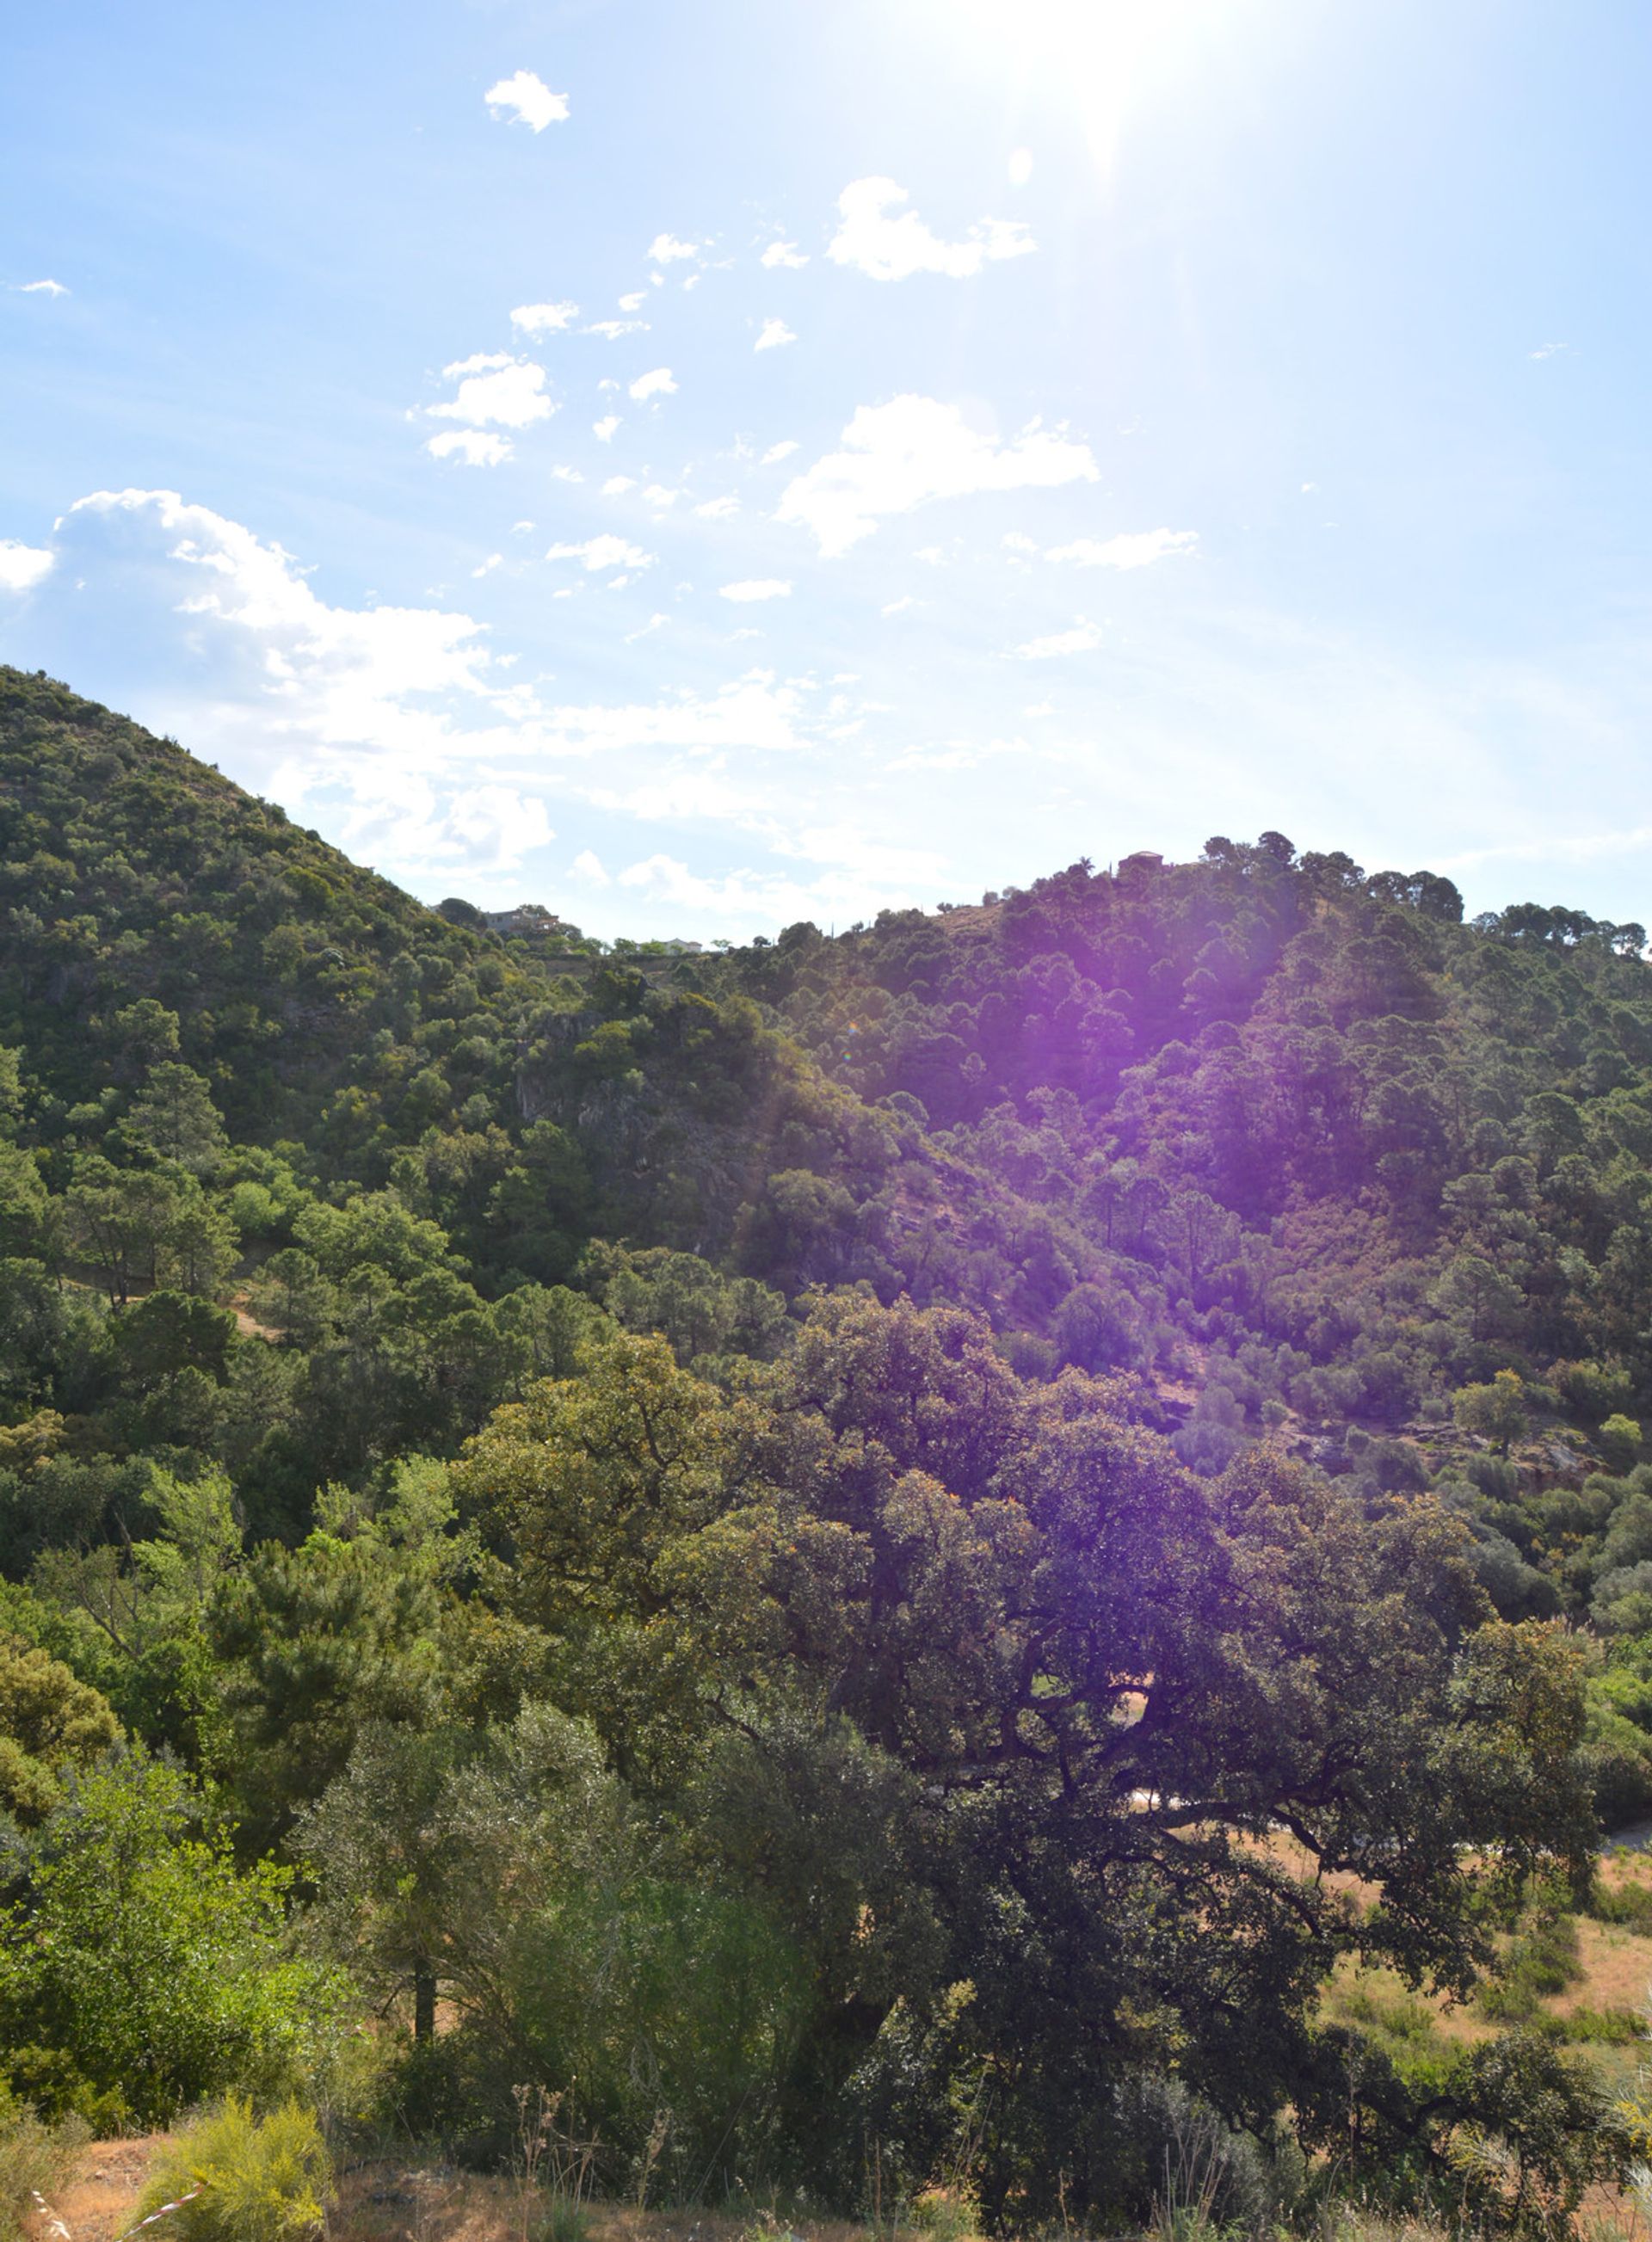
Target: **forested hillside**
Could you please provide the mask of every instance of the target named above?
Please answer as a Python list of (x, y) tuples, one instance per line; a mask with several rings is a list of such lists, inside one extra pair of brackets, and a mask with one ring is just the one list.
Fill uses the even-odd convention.
[[(1526, 905), (1468, 925), (1449, 881), (1216, 839), (1195, 864), (1083, 865), (984, 903), (710, 954), (588, 942), (557, 921), (495, 933), (462, 898), (429, 911), (189, 755), (44, 679), (0, 675), (0, 2109), (148, 2124), (225, 2090), (304, 2095), (483, 2161), (502, 2154), (527, 2082), (597, 2141), (602, 2185), (701, 2196), (759, 2183), (849, 2210), (964, 2190), (997, 2225), (1145, 2216), (1192, 2113), (1217, 2125), (1232, 2217), (1258, 2223), (1352, 2186), (1461, 2219), (1549, 2234), (1645, 2144), (1577, 2051), (1491, 1984), (1554, 1921), (1589, 1903), (1597, 1831), (1652, 1806), (1652, 1030), (1643, 930)], [(1363, 1970), (1476, 2012), (1475, 2037), (1394, 2037), (1329, 2004)]]

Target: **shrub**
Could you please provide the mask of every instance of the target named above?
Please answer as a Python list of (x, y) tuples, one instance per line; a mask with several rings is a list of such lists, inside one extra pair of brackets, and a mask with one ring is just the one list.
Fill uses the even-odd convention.
[(38, 2078), (28, 2090), (49, 2114), (83, 2104), (85, 2090), (120, 2092), (139, 2121), (165, 2120), (192, 2101), (228, 2090), (280, 2091), (314, 2059), (337, 1994), (332, 1977), (287, 1952), (284, 1910), (289, 1875), (266, 1863), (240, 1874), (224, 1840), (194, 1834), (199, 1807), (185, 1779), (171, 1767), (135, 1757), (93, 1769), (29, 1840), (20, 1902), (0, 1911), (0, 2046), (33, 2051)]
[(314, 2114), (292, 2100), (257, 2119), (249, 2101), (232, 2096), (158, 2152), (136, 2211), (139, 2219), (198, 2189), (172, 2217), (176, 2242), (292, 2242), (321, 2232), (333, 2192), (331, 2160)]
[(72, 2158), (90, 2137), (89, 2127), (74, 2117), (51, 2126), (0, 2085), (0, 2242), (22, 2242), (24, 2236), (40, 2230), (28, 2223), (35, 2193), (49, 2198), (68, 2174)]

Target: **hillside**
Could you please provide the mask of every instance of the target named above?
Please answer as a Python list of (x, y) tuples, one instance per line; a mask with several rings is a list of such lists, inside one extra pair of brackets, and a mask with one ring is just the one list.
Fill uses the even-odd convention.
[(610, 2189), (731, 2193), (753, 2178), (862, 2212), (963, 2173), (991, 2225), (1147, 2217), (1178, 2127), (1219, 2124), (1232, 2186), (1306, 2219), (1333, 2170), (1409, 2207), (1550, 2236), (1635, 2145), (1585, 2050), (1625, 2044), (1624, 2002), (1565, 1992), (1608, 1947), (1637, 1967), (1646, 1905), (1595, 1877), (1598, 1831), (1652, 1805), (1652, 977), (1641, 930), (1526, 906), (1467, 926), (1449, 882), (1214, 840), (1197, 863), (1071, 869), (983, 904), (713, 954), (593, 943), (546, 915), (423, 908), (185, 753), (44, 679), (0, 677), (0, 1814), (1, 2095), (101, 2127), (158, 2125), (213, 2093), (287, 2088), (486, 2165), (507, 2153), (524, 2083), (579, 2099)]

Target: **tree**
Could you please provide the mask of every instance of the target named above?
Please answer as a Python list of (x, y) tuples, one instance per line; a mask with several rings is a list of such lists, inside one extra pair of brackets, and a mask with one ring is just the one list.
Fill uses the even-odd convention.
[(265, 1863), (242, 1875), (222, 1840), (194, 1834), (199, 1806), (181, 1774), (137, 1755), (84, 1774), (73, 1792), (30, 1836), (20, 1898), (0, 1914), (0, 2047), (32, 2051), (51, 2098), (70, 2108), (89, 2093), (111, 2096), (143, 2125), (164, 2124), (191, 2102), (237, 2087), (261, 2094), (279, 2090), (325, 2042), (341, 1989), (329, 1972), (288, 1955), (282, 1921), (289, 1875)]
[(40, 1822), (60, 1801), (62, 1775), (69, 1769), (91, 1766), (118, 1741), (121, 1729), (111, 1706), (98, 1692), (78, 1681), (69, 1668), (41, 1649), (0, 1634), (0, 1808), (26, 1826)]
[(1461, 1430), (1489, 1440), (1499, 1453), (1506, 1454), (1512, 1444), (1524, 1435), (1528, 1421), (1522, 1380), (1515, 1371), (1501, 1370), (1488, 1383), (1473, 1384), (1458, 1389), (1453, 1399), (1454, 1415)]
[(188, 1065), (170, 1059), (150, 1066), (144, 1088), (134, 1099), (123, 1128), (131, 1142), (147, 1147), (160, 1159), (198, 1175), (208, 1173), (220, 1163), (227, 1149), (226, 1133), (206, 1082)]

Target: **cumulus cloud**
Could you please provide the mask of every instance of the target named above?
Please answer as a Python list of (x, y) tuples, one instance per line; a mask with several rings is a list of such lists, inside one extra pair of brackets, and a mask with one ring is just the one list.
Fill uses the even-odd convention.
[(830, 259), (883, 280), (901, 279), (923, 272), (961, 279), (975, 276), (988, 263), (1030, 253), (1037, 247), (1028, 229), (1021, 222), (984, 219), (971, 226), (965, 239), (950, 243), (937, 236), (915, 211), (900, 208), (910, 199), (907, 191), (888, 178), (874, 177), (851, 182), (837, 198), (841, 224), (826, 251)]
[(776, 519), (808, 527), (825, 555), (839, 555), (876, 529), (880, 517), (904, 513), (938, 499), (1097, 480), (1098, 470), (1089, 446), (1034, 424), (1005, 445), (970, 426), (958, 408), (932, 399), (909, 393), (882, 406), (859, 407), (842, 436), (843, 449), (824, 456), (788, 485), (776, 508)]
[(647, 252), (648, 258), (657, 265), (693, 258), (699, 253), (699, 245), (675, 238), (668, 232), (661, 232), (655, 238)]
[(607, 479), (601, 487), (601, 494), (605, 496), (621, 496), (636, 487), (635, 479), (624, 474), (617, 473)]
[(567, 329), (579, 316), (579, 306), (570, 300), (524, 305), (515, 308), (509, 313), (512, 325), (531, 338)]
[(579, 559), (588, 574), (617, 568), (637, 569), (652, 565), (655, 557), (616, 534), (599, 534), (580, 543), (560, 543), (547, 549), (545, 558), (548, 560)]
[(772, 317), (765, 319), (754, 348), (759, 352), (786, 346), (797, 340), (796, 335), (781, 318)]
[(1167, 558), (1193, 554), (1199, 548), (1199, 533), (1161, 528), (1148, 532), (1118, 534), (1105, 541), (1084, 538), (1049, 550), (1046, 557), (1051, 560), (1126, 571), (1152, 565)]
[(628, 315), (639, 311), (646, 299), (646, 291), (637, 291), (621, 297), (618, 300), (618, 307), (621, 312)]
[(424, 449), (438, 460), (455, 459), (472, 467), (495, 467), (511, 458), (514, 448), (507, 439), (472, 429), (443, 432), (427, 440)]
[(54, 299), (71, 293), (67, 285), (52, 278), (44, 278), (32, 282), (19, 285), (17, 292), (45, 294)]
[(0, 591), (18, 594), (27, 592), (45, 579), (54, 567), (54, 556), (50, 549), (32, 547), (16, 540), (0, 540)]
[(678, 386), (669, 368), (661, 367), (653, 370), (639, 377), (629, 385), (629, 395), (635, 401), (644, 401), (653, 396), (675, 394)]
[(608, 414), (593, 424), (593, 433), (601, 442), (609, 442), (621, 423), (618, 415)]
[(779, 463), (796, 452), (801, 447), (796, 440), (785, 440), (772, 445), (762, 455), (760, 464), (766, 466)]
[(661, 509), (675, 505), (681, 493), (677, 489), (655, 483), (648, 485), (643, 491), (643, 500), (651, 507)]
[(721, 587), (721, 596), (734, 602), (749, 603), (790, 596), (793, 587), (789, 581), (776, 579), (753, 579), (735, 582)]
[(770, 244), (762, 252), (760, 261), (768, 269), (786, 268), (796, 269), (806, 265), (809, 261), (809, 256), (800, 251), (796, 244), (785, 240), (778, 240)]
[(519, 429), (549, 417), (557, 407), (545, 393), (545, 369), (533, 361), (502, 353), (477, 353), (444, 367), (442, 378), (458, 382), (453, 399), (426, 408), (428, 417), (457, 420), (473, 426), (498, 426)]
[(497, 117), (516, 120), (528, 126), (536, 135), (552, 122), (565, 121), (569, 114), (567, 97), (553, 92), (535, 73), (519, 69), (510, 78), (499, 80), (483, 97), (491, 112)]
[(1103, 641), (1103, 634), (1098, 626), (1079, 617), (1068, 630), (1029, 641), (1013, 650), (1016, 658), (1024, 660), (1051, 659), (1095, 650)]

